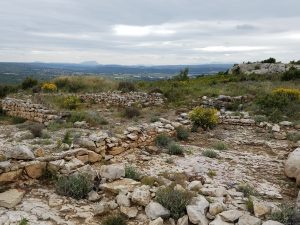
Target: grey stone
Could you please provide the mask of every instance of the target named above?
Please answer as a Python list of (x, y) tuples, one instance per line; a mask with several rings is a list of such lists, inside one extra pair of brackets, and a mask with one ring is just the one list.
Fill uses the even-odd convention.
[(15, 207), (15, 206), (21, 202), (23, 197), (25, 193), (24, 191), (16, 189), (11, 189), (2, 193), (0, 193), (0, 207), (11, 208)]
[(156, 202), (150, 202), (145, 208), (145, 212), (148, 218), (152, 220), (156, 219), (160, 217), (165, 218), (169, 216), (170, 214), (169, 210), (168, 210), (165, 208), (160, 204)]

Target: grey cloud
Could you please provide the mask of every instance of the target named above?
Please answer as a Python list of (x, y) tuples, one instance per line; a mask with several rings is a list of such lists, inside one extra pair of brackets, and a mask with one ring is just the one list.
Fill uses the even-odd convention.
[(300, 16), (298, 12), (300, 8), (300, 2), (296, 0), (288, 0), (284, 1), (276, 0), (254, 0), (250, 1), (242, 0), (216, 0), (212, 1), (202, 0), (107, 0), (10, 0), (0, 2), (0, 61), (50, 61), (77, 62), (89, 60), (96, 60), (100, 63), (141, 64), (170, 64), (224, 62), (236, 62), (260, 59), (271, 56), (283, 61), (300, 58)]

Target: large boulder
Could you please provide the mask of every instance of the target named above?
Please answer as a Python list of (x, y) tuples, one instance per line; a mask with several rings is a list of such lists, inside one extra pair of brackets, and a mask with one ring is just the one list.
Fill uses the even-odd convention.
[(16, 189), (11, 189), (2, 193), (0, 193), (0, 207), (11, 208), (15, 207), (16, 205), (20, 203), (25, 193), (26, 192)]
[(30, 165), (26, 166), (25, 169), (26, 172), (28, 176), (34, 179), (36, 179), (42, 176), (44, 171), (46, 168), (46, 162), (42, 162), (36, 161), (35, 162), (31, 162)]
[(11, 148), (7, 149), (6, 154), (7, 158), (10, 158), (22, 160), (27, 160), (34, 159), (35, 157), (32, 151), (28, 146), (24, 145), (18, 145)]
[(295, 178), (298, 185), (300, 186), (300, 148), (298, 148), (293, 151), (293, 152), (289, 154), (287, 161), (285, 162), (285, 166), (284, 170), (286, 175), (287, 176), (291, 178)]
[(145, 210), (146, 214), (149, 219), (154, 220), (160, 217), (164, 218), (169, 216), (170, 214), (169, 210), (168, 210), (165, 208), (160, 204), (156, 202), (151, 202), (146, 206)]
[(219, 214), (224, 221), (229, 222), (236, 222), (243, 214), (244, 216), (244, 212), (236, 210), (227, 210), (229, 211), (225, 211)]
[(113, 164), (111, 165), (102, 165), (100, 169), (100, 173), (101, 177), (106, 178), (110, 180), (115, 180), (125, 176), (125, 166), (122, 164)]
[(261, 225), (261, 223), (262, 223), (260, 219), (253, 216), (252, 216), (245, 214), (244, 215), (240, 217), (238, 222), (237, 225)]

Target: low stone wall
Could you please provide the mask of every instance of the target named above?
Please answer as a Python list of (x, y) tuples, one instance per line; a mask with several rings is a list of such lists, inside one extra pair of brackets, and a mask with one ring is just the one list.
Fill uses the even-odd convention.
[(99, 104), (103, 104), (109, 106), (130, 106), (135, 104), (139, 104), (143, 106), (151, 106), (155, 105), (158, 106), (163, 104), (165, 100), (161, 93), (155, 93), (149, 94), (142, 92), (134, 92), (124, 93), (116, 91), (113, 92), (105, 92), (94, 94), (84, 94), (80, 95), (80, 97), (83, 101), (88, 102), (94, 102)]
[(152, 146), (152, 150), (155, 151), (155, 147), (153, 146), (153, 141), (158, 134), (163, 133), (172, 135), (176, 127), (181, 125), (182, 123), (172, 122), (162, 118), (159, 121), (154, 123), (141, 125), (133, 127), (129, 127), (124, 131), (123, 135), (116, 135), (114, 136), (105, 131), (100, 131), (92, 133), (88, 136), (83, 136), (74, 142), (74, 149), (46, 155), (42, 149), (38, 149), (33, 152), (28, 146), (16, 146), (0, 151), (0, 157), (2, 153), (7, 160), (0, 162), (0, 183), (12, 182), (21, 177), (24, 179), (29, 178), (38, 178), (42, 176), (45, 169), (47, 168), (60, 174), (69, 174), (81, 169), (84, 170), (87, 164), (95, 163), (104, 159), (108, 160), (119, 154), (131, 149)]
[(59, 119), (60, 117), (56, 111), (47, 109), (47, 108), (40, 104), (36, 104), (32, 103), (29, 99), (25, 101), (25, 100), (18, 99), (12, 98), (6, 98), (2, 100), (1, 105), (2, 105), (2, 109), (7, 115), (14, 116), (42, 123), (47, 123), (54, 120)]

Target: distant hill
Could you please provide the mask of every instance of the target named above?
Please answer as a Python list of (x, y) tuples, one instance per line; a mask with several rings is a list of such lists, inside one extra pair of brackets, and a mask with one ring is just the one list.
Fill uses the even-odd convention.
[(23, 80), (27, 75), (42, 80), (48, 80), (58, 76), (67, 75), (72, 75), (76, 76), (81, 75), (98, 75), (111, 77), (117, 79), (128, 79), (151, 80), (164, 79), (178, 74), (181, 69), (188, 67), (190, 70), (190, 76), (204, 75), (217, 73), (222, 71), (226, 71), (234, 65), (230, 64), (215, 64), (193, 65), (175, 65), (153, 66), (139, 66), (141, 65), (134, 66), (112, 65), (101, 65), (93, 61), (90, 61), (79, 64), (51, 63), (39, 63), (41, 62), (27, 63), (0, 62), (0, 83), (17, 83)]

